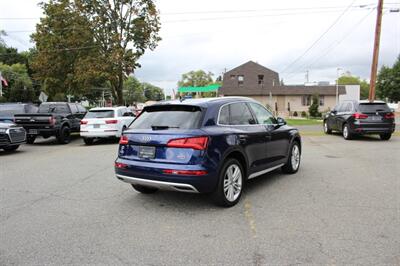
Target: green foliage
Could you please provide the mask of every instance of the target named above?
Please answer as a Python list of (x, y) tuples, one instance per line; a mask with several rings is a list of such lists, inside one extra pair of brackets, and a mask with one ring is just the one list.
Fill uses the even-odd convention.
[(148, 83), (143, 83), (142, 85), (144, 90), (144, 94), (147, 101), (155, 101), (164, 100), (165, 97), (162, 89), (158, 87)]
[(389, 67), (383, 66), (380, 70), (378, 74), (376, 88), (376, 93), (378, 97), (384, 100), (387, 98), (389, 101), (393, 101), (395, 102), (400, 101), (400, 54), (399, 56), (394, 64), (391, 68)]
[(0, 71), (2, 72), (2, 76), (6, 79), (8, 83), (8, 87), (3, 87), (3, 93), (4, 97), (7, 101), (14, 102), (28, 102), (37, 100), (35, 93), (33, 89), (32, 82), (27, 72), (27, 67), (23, 64), (17, 63), (10, 66), (2, 63), (0, 63)]
[(350, 75), (351, 74), (347, 74), (342, 76), (338, 79), (338, 84), (341, 85), (360, 85), (360, 98), (363, 99), (367, 99), (369, 94), (369, 84), (366, 80), (362, 80), (358, 77)]
[(160, 21), (157, 9), (153, 0), (113, 0), (115, 1), (103, 0), (94, 1), (90, 0), (76, 0), (75, 3), (80, 15), (86, 19), (93, 35), (99, 54), (98, 58), (101, 62), (102, 67), (107, 79), (111, 85), (113, 97), (117, 99), (117, 104), (123, 104), (123, 84), (126, 78), (125, 76), (131, 74), (139, 66), (138, 59), (145, 53), (146, 49), (154, 50), (160, 40), (158, 33), (160, 29)]
[(307, 117), (307, 113), (304, 111), (301, 112), (301, 117)]
[(195, 71), (191, 71), (187, 73), (183, 74), (180, 81), (178, 81), (178, 87), (197, 86), (206, 86), (214, 83), (213, 78), (212, 79), (213, 74), (210, 72), (206, 73), (206, 72), (202, 70), (199, 70)]
[(321, 114), (318, 109), (319, 107), (319, 96), (316, 94), (315, 93), (312, 97), (312, 103), (309, 108), (309, 113), (311, 117), (320, 117), (321, 115)]
[(124, 83), (124, 99), (126, 104), (130, 104), (131, 105), (135, 103), (144, 102), (145, 102), (146, 99), (144, 95), (144, 90), (142, 85), (135, 77), (131, 76), (129, 76), (127, 80)]

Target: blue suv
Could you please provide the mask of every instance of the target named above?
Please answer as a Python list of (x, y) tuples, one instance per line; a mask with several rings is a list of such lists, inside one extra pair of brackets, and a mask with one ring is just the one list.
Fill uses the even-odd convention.
[(275, 118), (268, 109), (259, 103), (249, 98), (239, 97), (224, 97), (205, 99), (189, 99), (163, 102), (143, 108), (142, 112), (124, 132), (120, 139), (118, 157), (115, 162), (115, 170), (117, 178), (132, 185), (134, 189), (142, 193), (154, 193), (159, 189), (197, 193), (211, 193), (217, 204), (228, 207), (236, 204), (239, 200), (247, 180), (262, 175), (280, 167), (286, 173), (296, 173), (300, 167), (301, 147), (301, 140), (298, 130), (287, 125), (282, 118)]

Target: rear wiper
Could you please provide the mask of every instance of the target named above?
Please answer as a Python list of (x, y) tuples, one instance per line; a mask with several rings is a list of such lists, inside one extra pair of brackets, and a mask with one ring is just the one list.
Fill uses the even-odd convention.
[(154, 130), (161, 130), (174, 128), (178, 128), (180, 127), (174, 126), (163, 126), (155, 125), (151, 125), (151, 128)]

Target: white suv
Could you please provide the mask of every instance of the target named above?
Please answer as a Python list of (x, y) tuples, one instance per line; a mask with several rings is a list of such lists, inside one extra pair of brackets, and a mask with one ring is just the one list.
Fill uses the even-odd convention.
[(95, 138), (99, 138), (120, 137), (123, 130), (129, 127), (129, 126), (135, 118), (133, 112), (129, 108), (125, 107), (102, 107), (100, 108), (93, 108), (88, 111), (85, 116), (81, 121), (80, 130), (80, 135), (83, 137), (85, 144), (89, 145), (92, 144)]

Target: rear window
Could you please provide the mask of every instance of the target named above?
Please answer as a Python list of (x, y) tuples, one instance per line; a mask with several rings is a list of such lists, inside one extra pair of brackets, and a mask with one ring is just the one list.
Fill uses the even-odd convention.
[(90, 111), (86, 113), (85, 118), (113, 118), (114, 116), (114, 110), (90, 110)]
[(137, 117), (131, 125), (130, 128), (135, 129), (166, 129), (170, 128), (177, 129), (194, 129), (200, 127), (201, 117), (202, 112), (200, 108), (196, 106), (172, 105), (163, 105), (159, 106), (153, 106), (145, 108), (138, 118)]
[(69, 113), (70, 111), (67, 105), (65, 104), (41, 104), (39, 107), (38, 113)]
[(11, 117), (15, 115), (13, 114), (21, 114), (25, 113), (24, 106), (25, 105), (16, 105), (14, 104), (10, 105), (6, 104), (8, 105), (0, 105), (0, 116), (5, 117)]
[(385, 103), (364, 103), (359, 105), (359, 111), (364, 113), (373, 112), (373, 113), (378, 112), (389, 112), (391, 111), (387, 104)]

